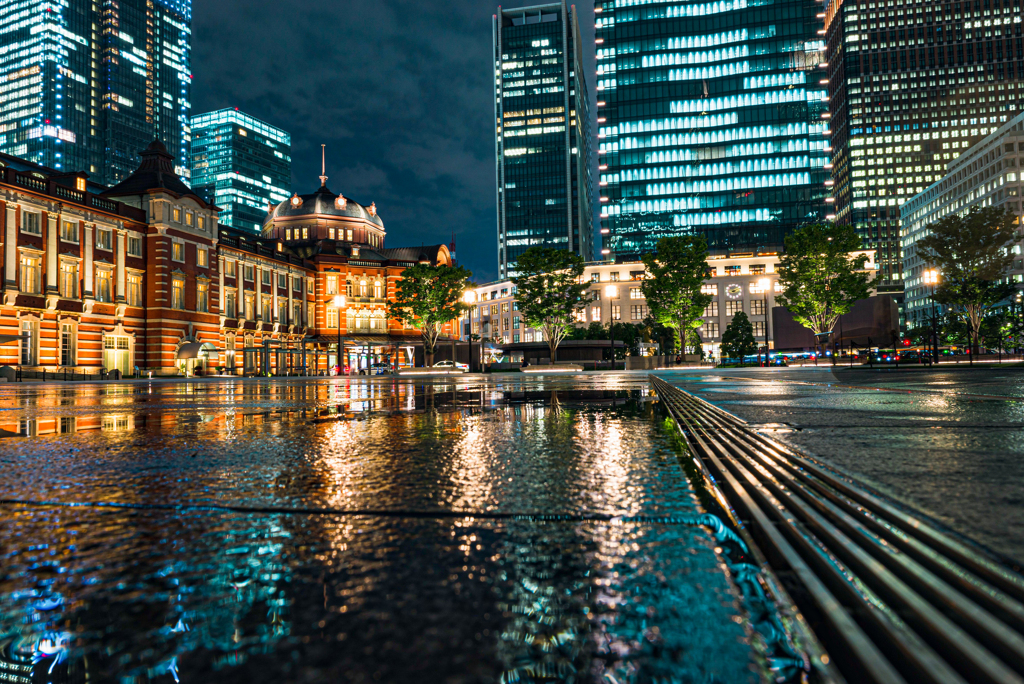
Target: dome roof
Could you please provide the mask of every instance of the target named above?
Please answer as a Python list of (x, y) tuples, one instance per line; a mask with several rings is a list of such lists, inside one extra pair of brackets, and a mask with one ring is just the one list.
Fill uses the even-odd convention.
[(352, 200), (333, 193), (323, 184), (317, 191), (311, 194), (299, 195), (294, 195), (290, 198), (281, 202), (272, 209), (264, 221), (264, 225), (277, 218), (294, 218), (310, 216), (333, 216), (341, 218), (361, 219), (374, 224), (383, 228), (383, 223), (376, 211), (375, 204), (368, 207), (362, 205)]

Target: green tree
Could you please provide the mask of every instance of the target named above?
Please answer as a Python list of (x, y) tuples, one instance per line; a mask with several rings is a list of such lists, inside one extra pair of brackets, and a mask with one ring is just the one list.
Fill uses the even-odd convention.
[(1012, 334), (1012, 318), (1006, 311), (998, 311), (989, 315), (983, 320), (979, 329), (979, 336), (987, 348), (1001, 351), (1007, 347)]
[(804, 226), (785, 238), (785, 253), (780, 258), (777, 268), (782, 293), (776, 298), (778, 303), (787, 309), (796, 321), (817, 335), (832, 331), (839, 317), (850, 311), (856, 301), (867, 298), (874, 281), (864, 269), (869, 257), (865, 255), (857, 256), (851, 253), (861, 250), (861, 239), (852, 226), (825, 223)]
[(395, 300), (388, 303), (388, 316), (421, 330), (427, 367), (432, 365), (436, 346), (444, 325), (456, 319), (465, 311), (471, 308), (463, 299), (471, 272), (460, 266), (455, 267), (418, 264), (406, 268), (397, 282)]
[(573, 330), (578, 311), (586, 304), (585, 295), (590, 285), (583, 282), (584, 262), (580, 256), (566, 250), (543, 247), (531, 247), (518, 258), (515, 268), (519, 275), (511, 279), (517, 289), (516, 297), (521, 315), (527, 326), (542, 330), (549, 347), (552, 364), (556, 361), (557, 347)]
[(729, 358), (737, 358), (741, 360), (746, 356), (753, 354), (757, 351), (757, 346), (753, 331), (753, 326), (744, 312), (737, 312), (732, 320), (723, 332), (721, 346), (723, 356)]
[(1014, 240), (1014, 213), (993, 207), (980, 208), (974, 205), (964, 216), (953, 214), (929, 226), (929, 235), (917, 243), (919, 257), (939, 270), (940, 276), (933, 299), (964, 321), (968, 328), (973, 352), (977, 353), (979, 330), (986, 313), (1013, 293), (1014, 285), (1006, 281), (1006, 274), (1014, 258), (1010, 250)]
[(642, 257), (648, 274), (642, 282), (641, 289), (654, 319), (659, 323), (677, 332), (680, 349), (685, 349), (689, 338), (688, 331), (694, 330), (702, 324), (701, 316), (712, 299), (711, 295), (701, 293), (701, 289), (708, 274), (707, 258), (708, 254), (706, 239), (702, 236), (679, 236), (659, 239), (656, 254), (647, 254)]

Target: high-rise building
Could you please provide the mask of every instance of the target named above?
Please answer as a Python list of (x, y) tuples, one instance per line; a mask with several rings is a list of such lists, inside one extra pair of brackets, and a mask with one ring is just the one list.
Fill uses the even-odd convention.
[(598, 160), (601, 221), (605, 257), (625, 260), (653, 250), (661, 237), (684, 234), (704, 234), (713, 253), (780, 252), (784, 236), (802, 224), (823, 219), (830, 213), (826, 188), (828, 147), (820, 8), (816, 0), (709, 0), (684, 4), (650, 3), (635, 0), (600, 0), (596, 3)]
[[(1024, 113), (1020, 113), (950, 162), (945, 177), (901, 205), (902, 272), (905, 294), (906, 323), (911, 327), (926, 326), (935, 312), (931, 301), (932, 287), (925, 277), (925, 272), (935, 268), (919, 252), (918, 242), (930, 234), (929, 226), (934, 223), (953, 214), (964, 214), (973, 206), (1002, 208), (1016, 215), (1018, 227), (1024, 215), (1024, 191)], [(1020, 288), (1024, 287), (1024, 261), (1016, 257), (1007, 276)], [(1013, 250), (1020, 255), (1024, 242), (1022, 238)]]
[(173, 153), (177, 173), (188, 176), (190, 90), (191, 0), (122, 0), (110, 4), (91, 0), (72, 0), (56, 3), (45, 0), (0, 0), (0, 91), (4, 105), (0, 110), (0, 151), (58, 170), (88, 172), (97, 183), (115, 184), (137, 168), (140, 153), (156, 137)]
[(539, 245), (571, 250), (588, 260), (592, 258), (592, 204), (591, 145), (589, 99), (585, 83), (579, 26), (576, 8), (563, 2), (509, 10), (500, 9), (493, 19), (495, 90), (497, 214), (500, 277), (515, 276), (515, 261), (527, 248)]
[(231, 108), (198, 115), (191, 118), (192, 186), (200, 196), (220, 207), (219, 223), (259, 233), (266, 218), (268, 203), (275, 205), (289, 197), (291, 184), (291, 134), (235, 109)]
[(900, 237), (900, 210), (902, 204), (944, 176), (947, 166), (971, 145), (997, 129), (1019, 107), (1024, 94), (1024, 49), (1021, 42), (1021, 0), (995, 0), (935, 3), (918, 0), (829, 0), (825, 7), (828, 68), (837, 221), (854, 225), (863, 238), (865, 247), (876, 250), (882, 280), (879, 291), (902, 292)]

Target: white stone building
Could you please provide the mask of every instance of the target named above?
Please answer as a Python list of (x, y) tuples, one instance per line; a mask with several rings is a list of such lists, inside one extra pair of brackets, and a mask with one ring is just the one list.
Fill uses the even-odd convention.
[[(901, 230), (906, 320), (909, 327), (927, 324), (932, 314), (931, 285), (925, 283), (924, 273), (933, 266), (921, 258), (917, 243), (928, 235), (930, 225), (952, 214), (964, 214), (972, 207), (1004, 207), (1016, 214), (1019, 227), (1024, 193), (1021, 164), (1024, 159), (1024, 112), (970, 148), (949, 165), (946, 176), (903, 205)], [(1018, 284), (1024, 276), (1024, 263), (1019, 259), (1014, 261), (1010, 276)], [(1023, 239), (1014, 246), (1015, 253), (1021, 255)]]

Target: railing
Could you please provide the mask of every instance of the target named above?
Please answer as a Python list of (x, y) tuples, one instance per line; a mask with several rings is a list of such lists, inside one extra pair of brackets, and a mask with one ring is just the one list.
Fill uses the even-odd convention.
[(24, 187), (42, 192), (46, 192), (47, 188), (47, 181), (25, 175), (17, 174), (14, 178), (15, 184), (20, 185)]

